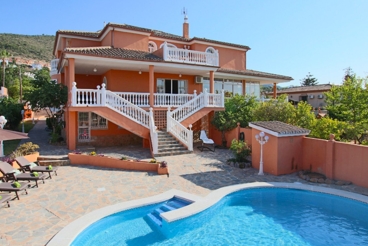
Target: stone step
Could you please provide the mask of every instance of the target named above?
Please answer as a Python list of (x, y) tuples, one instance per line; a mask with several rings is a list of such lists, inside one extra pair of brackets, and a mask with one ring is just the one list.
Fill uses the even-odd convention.
[(157, 154), (155, 154), (155, 157), (172, 156), (175, 155), (180, 155), (193, 153), (191, 151), (187, 150), (181, 150), (179, 151), (174, 151), (160, 152)]
[(180, 144), (178, 141), (174, 140), (164, 140), (159, 142), (159, 146), (164, 145), (176, 144)]
[(174, 146), (163, 147), (159, 146), (158, 150), (159, 154), (160, 152), (169, 151), (183, 150), (187, 150), (187, 148), (184, 148), (186, 147), (179, 145), (181, 146), (176, 146), (172, 147)]
[(70, 163), (69, 159), (65, 160), (61, 159), (57, 160), (39, 160), (38, 163), (40, 166), (50, 166), (48, 165), (57, 166), (63, 166), (70, 165)]

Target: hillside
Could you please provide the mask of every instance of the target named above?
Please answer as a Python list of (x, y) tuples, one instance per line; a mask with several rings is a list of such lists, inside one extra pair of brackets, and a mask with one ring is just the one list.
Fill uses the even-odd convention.
[(8, 52), (13, 56), (32, 59), (42, 61), (50, 62), (52, 59), (52, 53), (55, 36), (47, 35), (28, 35), (8, 34), (2, 33), (0, 36), (0, 50), (4, 49)]

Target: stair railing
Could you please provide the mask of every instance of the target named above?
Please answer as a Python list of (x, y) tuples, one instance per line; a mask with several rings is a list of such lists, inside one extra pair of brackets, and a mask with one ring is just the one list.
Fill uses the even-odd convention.
[(167, 113), (167, 132), (169, 132), (187, 147), (189, 151), (193, 151), (193, 131), (191, 130), (192, 126), (193, 125), (189, 125), (189, 129), (186, 128), (171, 116), (170, 108), (169, 106)]
[(158, 154), (158, 138), (157, 127), (155, 125), (154, 120), (153, 109), (151, 106), (149, 114), (149, 119), (150, 135), (152, 147), (152, 150), (153, 154)]
[(196, 94), (196, 90), (195, 89), (193, 99), (192, 99), (186, 103), (180, 106), (171, 112), (171, 117), (175, 119), (176, 121), (180, 122), (187, 118), (204, 107), (205, 103), (204, 101), (205, 97), (204, 96), (204, 92), (199, 95)]

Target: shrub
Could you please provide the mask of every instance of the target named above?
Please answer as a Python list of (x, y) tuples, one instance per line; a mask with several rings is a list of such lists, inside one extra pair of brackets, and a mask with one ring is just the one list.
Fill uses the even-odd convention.
[(15, 159), (17, 157), (32, 154), (36, 152), (39, 148), (40, 147), (36, 144), (31, 143), (33, 142), (27, 142), (25, 143), (20, 145), (9, 157)]
[(98, 154), (94, 151), (93, 151), (89, 153), (89, 155), (94, 156), (96, 156)]
[(230, 148), (233, 153), (235, 157), (235, 160), (239, 162), (248, 162), (247, 157), (250, 156), (251, 152), (250, 148), (247, 145), (244, 141), (239, 141), (235, 139), (233, 139)]
[(127, 157), (126, 156), (122, 156), (121, 159), (122, 160), (127, 160)]

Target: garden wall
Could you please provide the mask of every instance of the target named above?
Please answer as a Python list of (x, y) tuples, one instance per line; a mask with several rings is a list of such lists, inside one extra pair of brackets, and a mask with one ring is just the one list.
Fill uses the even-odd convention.
[(368, 188), (368, 180), (367, 176), (368, 172), (368, 146), (364, 146), (333, 141), (333, 139), (328, 141), (319, 139), (309, 138), (303, 138), (303, 170), (309, 170), (326, 175), (326, 177), (335, 180), (349, 181), (357, 185)]

